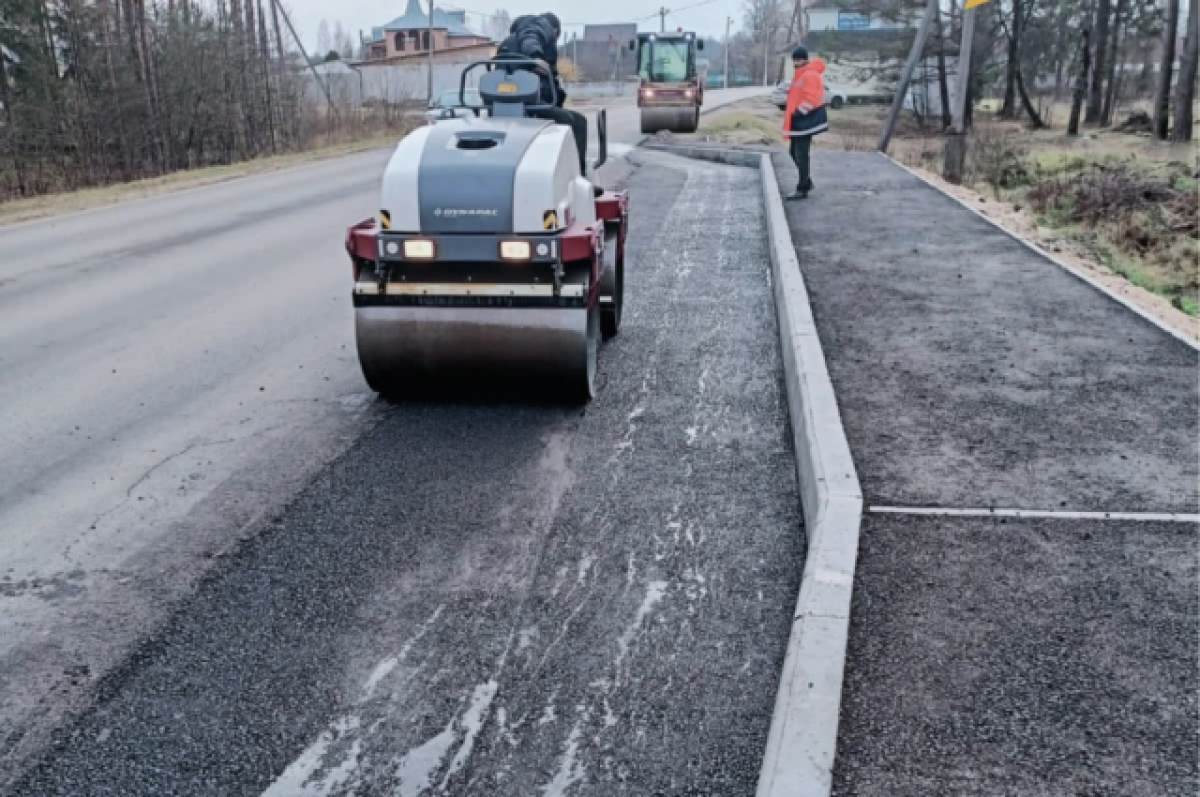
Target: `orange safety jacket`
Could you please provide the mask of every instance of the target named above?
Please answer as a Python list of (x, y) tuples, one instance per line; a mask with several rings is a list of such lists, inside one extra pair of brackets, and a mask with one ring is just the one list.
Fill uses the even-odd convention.
[(784, 115), (784, 138), (815, 135), (828, 129), (827, 118), (824, 105), (824, 89), (821, 76), (825, 70), (825, 63), (820, 59), (812, 59), (795, 70), (788, 93), (786, 109)]

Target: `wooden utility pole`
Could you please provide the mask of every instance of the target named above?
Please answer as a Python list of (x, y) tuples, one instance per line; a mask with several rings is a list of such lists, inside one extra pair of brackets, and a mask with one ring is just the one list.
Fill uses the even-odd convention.
[(660, 7), (659, 11), (657, 12), (660, 17), (660, 33), (665, 33), (665, 16), (670, 13), (670, 9), (664, 7)]
[(898, 116), (903, 107), (913, 73), (923, 55), (925, 45), (935, 14), (939, 13), (940, 0), (928, 0), (922, 20), (900, 78), (898, 88), (877, 143), (877, 149), (881, 152), (886, 153)]
[(971, 55), (975, 24), (976, 8), (970, 5), (964, 10), (960, 51), (957, 68), (957, 88), (953, 104), (952, 125), (946, 136), (944, 154), (943, 178), (955, 184), (961, 183), (964, 169), (966, 152), (966, 116), (971, 70)]
[(730, 27), (733, 21), (731, 17), (727, 17), (726, 21), (724, 55), (724, 88), (729, 89), (729, 61), (730, 39)]

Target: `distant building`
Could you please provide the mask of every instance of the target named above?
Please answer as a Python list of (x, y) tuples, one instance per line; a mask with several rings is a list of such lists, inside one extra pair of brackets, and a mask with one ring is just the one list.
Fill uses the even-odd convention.
[(590, 42), (612, 43), (618, 46), (623, 46), (636, 38), (637, 26), (634, 22), (627, 24), (613, 24), (585, 25), (581, 41)]
[(818, 33), (828, 31), (855, 32), (860, 31), (892, 31), (903, 30), (913, 27), (916, 20), (900, 21), (885, 18), (880, 14), (851, 8), (849, 3), (839, 2), (839, 0), (815, 0), (805, 6), (806, 28), (807, 33)]
[(465, 12), (435, 8), (431, 25), (428, 12), (422, 9), (419, 0), (409, 0), (405, 14), (380, 27), (373, 28), (370, 37), (363, 42), (365, 55), (363, 66), (378, 63), (398, 63), (417, 57), (427, 59), (432, 49), (435, 62), (459, 62), (476, 58), (482, 59), (491, 57), (495, 51), (496, 45), (491, 38), (472, 30), (466, 25)]

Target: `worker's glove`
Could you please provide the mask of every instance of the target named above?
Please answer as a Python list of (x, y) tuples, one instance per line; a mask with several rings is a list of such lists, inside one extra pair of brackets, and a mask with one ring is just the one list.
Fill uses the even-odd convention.
[(798, 110), (805, 114), (811, 113), (815, 107), (807, 102), (803, 102), (798, 105)]

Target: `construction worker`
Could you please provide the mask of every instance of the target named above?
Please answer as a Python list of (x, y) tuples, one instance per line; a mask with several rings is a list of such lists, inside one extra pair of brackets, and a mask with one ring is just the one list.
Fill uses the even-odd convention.
[(531, 111), (529, 115), (550, 120), (571, 127), (574, 136), (582, 174), (586, 176), (587, 120), (581, 113), (563, 108), (566, 94), (557, 70), (557, 41), (561, 34), (561, 24), (558, 17), (552, 13), (521, 16), (514, 20), (510, 28), (510, 34), (498, 47), (496, 59), (509, 57), (531, 59), (535, 62), (530, 67), (541, 75), (541, 100), (547, 107)]
[(788, 92), (786, 109), (784, 115), (784, 138), (790, 142), (790, 154), (800, 173), (796, 190), (787, 196), (788, 200), (805, 199), (814, 186), (811, 178), (810, 153), (812, 138), (828, 129), (827, 113), (824, 102), (824, 89), (821, 75), (826, 70), (822, 59), (810, 59), (807, 49), (797, 45), (792, 54), (794, 72)]

